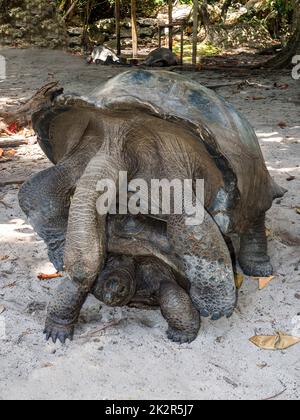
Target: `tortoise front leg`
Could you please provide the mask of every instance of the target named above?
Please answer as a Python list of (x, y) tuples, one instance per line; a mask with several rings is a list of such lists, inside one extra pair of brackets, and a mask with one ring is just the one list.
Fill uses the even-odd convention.
[(270, 258), (268, 255), (268, 247), (265, 223), (265, 214), (254, 222), (248, 231), (241, 236), (241, 244), (239, 258), (240, 265), (246, 275), (258, 277), (267, 277), (273, 275), (273, 268), (270, 262)]
[(205, 210), (205, 215), (203, 223), (194, 225), (190, 224), (190, 216), (186, 215), (170, 215), (168, 222), (168, 235), (170, 242), (173, 247), (175, 252), (183, 263), (183, 270), (191, 285), (189, 293), (193, 303), (203, 317), (211, 317), (212, 320), (217, 320), (224, 316), (228, 317), (231, 316), (236, 306), (237, 296), (230, 253), (223, 237), (212, 217)]
[[(137, 302), (144, 296), (144, 302), (150, 305), (157, 301), (157, 304), (160, 306), (161, 312), (168, 324), (167, 336), (171, 340), (180, 344), (189, 343), (195, 340), (199, 331), (201, 322), (199, 313), (193, 304), (186, 290), (178, 284), (174, 274), (172, 270), (159, 260), (155, 258), (145, 258), (140, 264), (137, 271), (138, 279), (137, 278), (138, 288), (136, 296)], [(185, 280), (181, 279), (185, 284)]]
[(67, 276), (61, 283), (55, 292), (48, 307), (44, 333), (47, 341), (51, 338), (55, 344), (58, 338), (63, 345), (67, 339), (72, 340), (76, 323), (77, 324), (81, 309), (88, 295), (87, 290), (76, 284)]

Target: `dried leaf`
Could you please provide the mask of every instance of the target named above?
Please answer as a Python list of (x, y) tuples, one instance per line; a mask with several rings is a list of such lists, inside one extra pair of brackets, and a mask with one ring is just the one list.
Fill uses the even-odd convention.
[(12, 157), (10, 156), (15, 156), (17, 152), (16, 150), (12, 149), (5, 151), (5, 156)]
[(279, 89), (284, 90), (289, 88), (289, 84), (285, 83), (280, 83), (276, 82), (274, 85), (274, 87), (278, 88)]
[(267, 238), (270, 237), (272, 232), (271, 229), (267, 228), (266, 229), (266, 234)]
[(58, 278), (62, 278), (64, 276), (60, 273), (48, 274), (41, 273), (38, 275), (38, 279), (41, 280), (49, 280)]
[(5, 313), (6, 308), (2, 305), (0, 305), (0, 316), (4, 311)]
[(13, 123), (8, 126), (8, 131), (12, 134), (16, 134), (18, 129), (17, 124), (16, 122)]
[(235, 283), (236, 287), (238, 290), (242, 287), (244, 280), (244, 275), (240, 273), (235, 273)]
[(8, 257), (10, 256), (5, 255), (4, 256), (0, 256), (0, 261), (5, 261), (10, 258)]
[(287, 127), (287, 123), (283, 122), (281, 122), (277, 125), (282, 129), (283, 129)]
[(300, 207), (296, 207), (296, 209), (295, 209), (297, 214), (300, 214)]
[(251, 338), (250, 337), (250, 342), (257, 346), (258, 347), (265, 350), (284, 350), (289, 348), (295, 345), (300, 343), (300, 337), (296, 337), (284, 334), (285, 333), (278, 332), (276, 336), (255, 336)]
[(258, 279), (259, 285), (259, 290), (263, 290), (274, 278), (274, 276), (269, 276), (271, 277), (264, 278), (260, 278)]
[(47, 363), (43, 365), (42, 368), (51, 368), (55, 366), (55, 365), (51, 363)]

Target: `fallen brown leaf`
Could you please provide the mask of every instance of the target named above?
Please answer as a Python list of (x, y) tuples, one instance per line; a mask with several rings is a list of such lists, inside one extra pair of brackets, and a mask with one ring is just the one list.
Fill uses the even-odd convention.
[(278, 126), (283, 129), (287, 127), (287, 123), (283, 122), (279, 122), (281, 123), (278, 123)]
[(238, 290), (242, 287), (244, 280), (244, 275), (241, 273), (235, 273), (235, 283), (236, 287)]
[(16, 150), (12, 149), (5, 151), (5, 156), (12, 157), (10, 156), (15, 156), (17, 152)]
[(296, 209), (295, 209), (297, 214), (300, 214), (300, 207), (296, 207)]
[(8, 257), (10, 256), (5, 255), (6, 256), (0, 256), (0, 261), (5, 261), (10, 258)]
[(289, 84), (285, 83), (277, 83), (277, 81), (274, 85), (274, 87), (278, 88), (279, 89), (284, 90), (289, 88)]
[(269, 276), (271, 277), (264, 278), (260, 278), (258, 279), (259, 285), (259, 290), (263, 290), (274, 278), (274, 276)]
[(266, 229), (266, 236), (269, 237), (270, 237), (272, 232), (271, 229), (267, 228)]
[(3, 289), (10, 288), (14, 288), (17, 284), (17, 283), (15, 280), (14, 282), (2, 287)]
[(271, 276), (269, 277), (252, 277), (253, 280), (258, 281), (258, 286), (259, 290), (263, 290), (275, 277), (276, 276)]
[(0, 305), (0, 316), (4, 311), (5, 313), (6, 308), (2, 305)]
[(54, 367), (54, 364), (50, 363), (45, 363), (47, 364), (42, 365), (42, 368), (50, 368)]
[(48, 274), (41, 273), (38, 275), (38, 279), (41, 280), (49, 280), (58, 278), (62, 278), (64, 276), (60, 273)]
[(250, 337), (250, 342), (257, 346), (258, 347), (265, 350), (284, 350), (289, 348), (295, 345), (300, 343), (300, 337), (296, 337), (284, 334), (285, 333), (279, 332), (278, 332), (276, 336), (255, 336), (251, 338)]

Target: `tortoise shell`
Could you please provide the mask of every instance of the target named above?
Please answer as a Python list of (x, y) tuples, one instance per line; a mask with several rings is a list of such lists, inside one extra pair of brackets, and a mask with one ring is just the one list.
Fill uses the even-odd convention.
[(52, 110), (52, 115), (59, 113), (59, 109), (87, 107), (102, 109), (123, 110), (136, 108), (168, 120), (180, 120), (196, 133), (199, 140), (203, 142), (223, 174), (225, 189), (218, 192), (214, 207), (213, 217), (224, 234), (242, 232), (247, 229), (250, 223), (270, 208), (274, 199), (283, 195), (284, 191), (272, 179), (267, 169), (255, 131), (245, 117), (240, 114), (233, 106), (213, 91), (194, 81), (189, 80), (185, 77), (168, 71), (132, 70), (116, 76), (87, 96), (80, 97), (64, 95), (57, 96), (53, 106), (58, 110)]

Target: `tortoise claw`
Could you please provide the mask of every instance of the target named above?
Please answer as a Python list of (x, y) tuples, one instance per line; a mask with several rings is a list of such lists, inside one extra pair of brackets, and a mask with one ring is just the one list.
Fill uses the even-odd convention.
[(188, 333), (190, 332), (181, 331), (177, 329), (169, 327), (167, 334), (168, 338), (172, 341), (179, 344), (190, 343), (194, 341), (197, 337), (198, 333)]
[(243, 270), (244, 274), (248, 276), (259, 277), (267, 277), (271, 276), (274, 272), (273, 266), (272, 265), (269, 261), (263, 262), (258, 262), (247, 260), (249, 261), (240, 261), (240, 264)]
[(72, 325), (69, 326), (61, 325), (51, 322), (52, 323), (48, 322), (45, 328), (44, 333), (47, 342), (51, 339), (55, 345), (58, 339), (59, 340), (63, 346), (68, 338), (71, 341), (73, 341), (74, 331), (74, 326)]
[(202, 310), (200, 311), (200, 315), (205, 318), (209, 318), (213, 321), (217, 321), (224, 317), (229, 318), (233, 315), (235, 307), (225, 311), (209, 313), (207, 310)]

